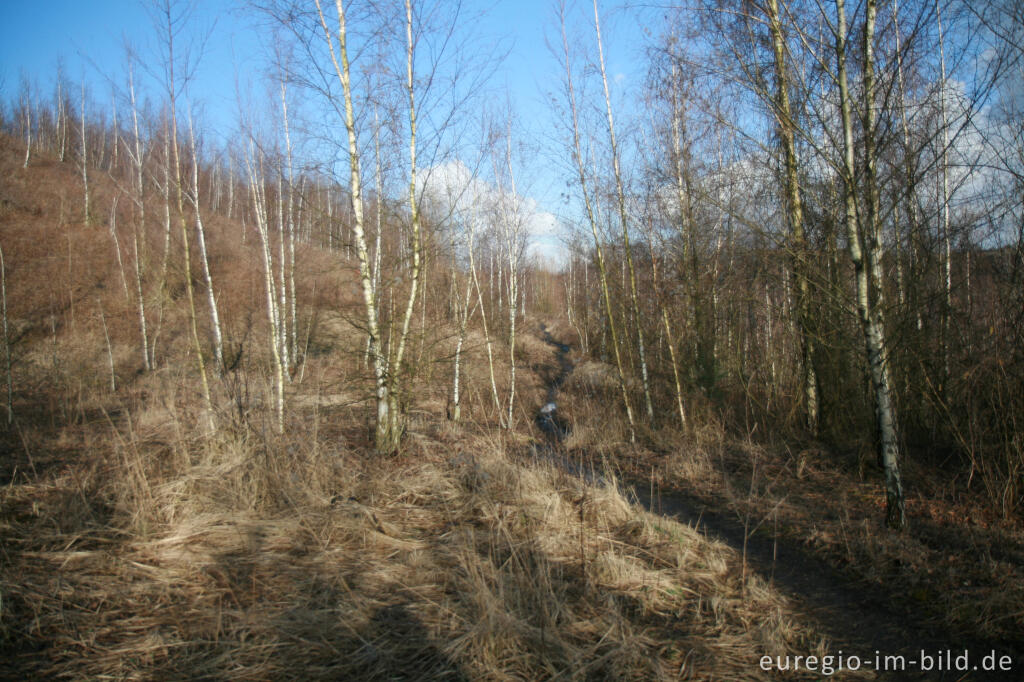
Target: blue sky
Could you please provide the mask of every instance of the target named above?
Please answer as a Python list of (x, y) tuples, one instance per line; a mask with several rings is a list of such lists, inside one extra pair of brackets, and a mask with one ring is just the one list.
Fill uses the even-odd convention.
[[(41, 3), (0, 0), (0, 69), (7, 94), (15, 91), (23, 74), (40, 87), (42, 96), (49, 96), (58, 63), (62, 63), (67, 78), (77, 84), (84, 78), (94, 101), (100, 104), (109, 100), (111, 87), (106, 79), (113, 79), (118, 87), (123, 87), (125, 80), (125, 44), (129, 44), (140, 53), (143, 62), (156, 53), (155, 29), (144, 0), (51, 0)], [(190, 37), (208, 33), (192, 90), (194, 98), (202, 103), (218, 128), (218, 134), (225, 134), (237, 108), (234, 103), (235, 73), (246, 73), (246, 60), (238, 55), (250, 54), (258, 45), (258, 38), (248, 21), (233, 10), (237, 4), (228, 0), (203, 0), (197, 4)], [(145, 74), (137, 74), (137, 83), (145, 79)]]
[[(155, 30), (144, 0), (51, 0), (44, 2), (0, 0), (0, 84), (4, 98), (16, 94), (22, 75), (28, 78), (45, 98), (50, 96), (59, 59), (71, 82), (87, 81), (92, 100), (100, 106), (111, 99), (110, 78), (122, 87), (125, 76), (125, 42), (129, 41), (145, 60), (156, 54)], [(539, 146), (549, 146), (554, 133), (552, 115), (544, 93), (559, 90), (560, 70), (545, 43), (545, 36), (559, 40), (553, 0), (494, 0), (465, 3), (468, 12), (484, 11), (480, 40), (509, 47), (510, 53), (490, 84), (497, 92), (507, 88), (520, 124), (520, 135)], [(258, 82), (263, 41), (252, 14), (235, 0), (199, 0), (191, 25), (194, 35), (209, 34), (190, 92), (193, 100), (201, 105), (214, 138), (230, 135), (235, 125), (235, 83)], [(640, 33), (635, 21), (602, 4), (602, 23), (609, 74), (619, 95), (641, 78)], [(531, 160), (535, 167), (521, 169), (524, 191), (536, 200), (541, 210), (557, 213), (563, 210), (559, 198), (565, 183), (541, 154)], [(574, 15), (578, 31), (585, 33), (592, 16), (589, 2), (580, 2)], [(546, 250), (558, 240), (548, 236)], [(626, 111), (616, 114), (624, 121)]]

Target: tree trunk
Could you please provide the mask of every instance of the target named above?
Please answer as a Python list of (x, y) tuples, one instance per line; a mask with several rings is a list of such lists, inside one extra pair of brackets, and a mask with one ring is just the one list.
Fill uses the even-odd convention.
[(179, 144), (177, 135), (175, 66), (174, 45), (174, 32), (170, 6), (165, 4), (164, 9), (167, 33), (168, 65), (166, 88), (168, 92), (171, 141), (173, 156), (173, 174), (176, 204), (182, 240), (183, 265), (191, 334), (195, 352), (207, 422), (211, 432), (216, 430), (212, 399), (207, 375), (205, 354), (199, 336), (197, 315), (192, 277), (189, 231), (184, 208), (184, 196)]
[(145, 180), (143, 170), (143, 156), (134, 86), (133, 73), (130, 66), (129, 71), (129, 88), (132, 111), (134, 153), (132, 161), (134, 165), (135, 199), (137, 218), (133, 228), (133, 245), (134, 273), (144, 370), (148, 372), (152, 369), (143, 286), (143, 268), (139, 246), (140, 234), (144, 240), (145, 230)]
[[(487, 321), (487, 313), (484, 303), (482, 292), (477, 273), (474, 251), (471, 245), (469, 252), (469, 258), (470, 272), (477, 295), (477, 299), (481, 314), (482, 325), (488, 357), (488, 363), (491, 392), (496, 412), (500, 415), (501, 407), (497, 389), (494, 370), (492, 341), (489, 333)], [(473, 235), (474, 225), (474, 219), (470, 217), (470, 234)]]
[(86, 129), (85, 92), (84, 81), (81, 88), (80, 135), (80, 152), (79, 156), (80, 170), (83, 184), (84, 222), (89, 225), (91, 219), (90, 206), (89, 176), (88, 171), (88, 159)]
[(592, 233), (607, 324), (614, 352), (619, 386), (628, 421), (631, 443), (636, 441), (634, 416), (628, 394), (609, 292), (607, 272), (593, 208), (587, 188), (585, 163), (581, 148), (578, 114), (573, 83), (569, 48), (563, 6), (561, 20), (562, 38), (566, 72), (566, 89), (572, 118), (573, 140), (573, 154), (581, 187), (581, 192), (589, 225)]
[[(335, 71), (343, 92), (345, 125), (348, 141), (350, 178), (349, 183), (353, 214), (353, 228), (368, 333), (371, 339), (371, 353), (374, 359), (376, 413), (375, 446), (378, 453), (389, 453), (396, 450), (400, 434), (395, 432), (395, 425), (390, 414), (392, 403), (389, 393), (387, 359), (384, 353), (376, 309), (377, 292), (371, 276), (369, 257), (365, 233), (359, 151), (353, 104), (348, 55), (345, 12), (342, 0), (334, 0), (339, 21), (337, 35), (332, 37), (320, 1), (316, 0), (319, 18)], [(337, 53), (333, 45), (335, 37), (338, 41)]]
[(225, 368), (223, 354), (223, 338), (221, 324), (209, 266), (204, 227), (202, 221), (200, 205), (198, 163), (191, 116), (189, 114), (189, 130), (190, 148), (192, 159), (192, 192), (190, 197), (196, 220), (197, 239), (211, 319), (211, 323), (214, 339), (214, 356), (218, 375), (223, 374)]
[(625, 257), (628, 268), (631, 310), (636, 327), (638, 358), (640, 363), (642, 384), (647, 415), (649, 420), (653, 423), (654, 413), (649, 382), (643, 327), (643, 318), (640, 314), (635, 271), (628, 230), (626, 202), (620, 168), (618, 151), (609, 90), (604, 60), (597, 0), (593, 0), (595, 26), (599, 56), (599, 64), (604, 90), (608, 128), (619, 213)]
[(769, 25), (773, 47), (776, 87), (774, 111), (784, 156), (785, 178), (785, 204), (787, 208), (791, 239), (792, 274), (797, 295), (797, 324), (802, 356), (801, 369), (806, 425), (811, 434), (817, 434), (819, 405), (817, 378), (814, 362), (814, 342), (810, 328), (810, 291), (807, 273), (809, 255), (805, 238), (802, 200), (800, 195), (799, 170), (795, 139), (795, 122), (789, 99), (789, 80), (786, 67), (786, 48), (780, 20), (777, 0), (768, 0), (767, 5)]
[[(864, 33), (865, 182), (868, 196), (864, 235), (858, 224), (855, 178), (855, 157), (852, 112), (846, 69), (847, 26), (844, 0), (836, 0), (839, 27), (836, 36), (836, 46), (844, 145), (843, 173), (844, 201), (849, 253), (855, 269), (856, 279), (857, 311), (864, 336), (866, 353), (875, 401), (876, 425), (879, 434), (881, 458), (885, 472), (887, 503), (886, 523), (891, 528), (902, 529), (906, 524), (903, 492), (898, 462), (897, 426), (891, 396), (882, 308), (882, 292), (879, 286), (881, 261), (878, 234), (878, 197), (875, 185), (873, 42), (874, 38), (875, 0), (867, 0)], [(871, 295), (871, 286), (875, 284), (874, 301)]]
[(280, 340), (277, 305), (275, 294), (276, 289), (269, 230), (269, 222), (262, 171), (262, 156), (257, 160), (250, 144), (250, 153), (246, 158), (257, 231), (260, 239), (260, 249), (263, 265), (264, 283), (269, 331), (269, 343), (273, 363), (274, 383), (275, 429), (278, 434), (284, 433), (284, 368), (279, 345)]

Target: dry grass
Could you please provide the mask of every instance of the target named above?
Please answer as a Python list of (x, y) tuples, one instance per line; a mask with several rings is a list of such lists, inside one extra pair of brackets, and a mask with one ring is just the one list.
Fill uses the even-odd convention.
[(906, 461), (908, 529), (902, 533), (889, 533), (881, 526), (885, 505), (880, 473), (858, 452), (846, 454), (813, 446), (800, 450), (729, 434), (721, 424), (703, 414), (684, 434), (670, 425), (645, 434), (643, 447), (628, 447), (624, 441), (623, 425), (608, 415), (589, 388), (600, 372), (587, 363), (582, 378), (566, 383), (575, 427), (565, 445), (578, 454), (599, 452), (609, 465), (638, 480), (651, 480), (668, 494), (675, 488), (700, 497), (707, 505), (818, 554), (880, 600), (891, 599), (895, 618), (908, 618), (953, 639), (1005, 642), (1019, 648), (1024, 627), (1024, 526), (1019, 518), (1001, 518), (982, 497), (952, 499), (930, 484), (936, 474)]
[(449, 453), (434, 441), (433, 457), (387, 465), (300, 439), (264, 444), (186, 439), (165, 450), (154, 445), (182, 425), (160, 423), (158, 411), (136, 420), (132, 434), (121, 421), (116, 439), (98, 434), (88, 457), (38, 480), (7, 486), (0, 499), (6, 550), (2, 581), (4, 673), (47, 677), (148, 679), (173, 677), (407, 679), (675, 678), (680, 672), (699, 678), (757, 679), (756, 656), (808, 648), (813, 635), (792, 624), (787, 604), (757, 579), (740, 579), (733, 552), (680, 525), (639, 512), (612, 486), (591, 486), (544, 462), (510, 459), (505, 442), (487, 434), (463, 435)]
[[(0, 679), (555, 679), (761, 679), (761, 654), (806, 653), (823, 643), (796, 621), (790, 605), (761, 581), (742, 577), (736, 553), (678, 524), (638, 511), (614, 486), (587, 483), (534, 456), (533, 416), (544, 398), (554, 352), (525, 324), (517, 355), (517, 430), (497, 431), (484, 340), (474, 329), (465, 343), (464, 424), (444, 421), (453, 330), (430, 319), (430, 333), (409, 352), (443, 359), (419, 364), (403, 456), (383, 461), (367, 453), (369, 376), (362, 363), (363, 335), (349, 317), (356, 301), (350, 264), (311, 247), (301, 254), (300, 317), (309, 327), (306, 361), (288, 391), (287, 436), (273, 435), (265, 322), (252, 242), (241, 244), (239, 226), (210, 216), (210, 248), (229, 348), (239, 356), (237, 367), (213, 382), (217, 433), (206, 433), (181, 297), (184, 283), (172, 257), (166, 298), (147, 280), (158, 369), (142, 373), (132, 298), (124, 294), (106, 224), (85, 225), (72, 211), (80, 191), (74, 170), (39, 154), (25, 171), (10, 140), (0, 137), (0, 210), (15, 342), (16, 426), (0, 432)], [(494, 369), (501, 397), (508, 396), (508, 351), (496, 342)], [(99, 173), (93, 187), (94, 207), (108, 208), (114, 191)], [(148, 235), (150, 258), (160, 255), (161, 234)], [(106, 338), (110, 336), (116, 386), (111, 390)]]

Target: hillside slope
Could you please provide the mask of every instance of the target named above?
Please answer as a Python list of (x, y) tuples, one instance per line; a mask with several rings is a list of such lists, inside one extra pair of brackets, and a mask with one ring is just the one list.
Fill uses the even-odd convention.
[[(351, 270), (339, 255), (305, 246), (303, 289), (322, 292), (306, 299), (308, 354), (288, 389), (288, 423), (283, 437), (269, 429), (269, 369), (251, 246), (237, 238), (244, 228), (218, 217), (210, 255), (238, 362), (214, 383), (217, 431), (205, 427), (173, 262), (167, 299), (161, 303), (158, 367), (144, 373), (133, 336), (131, 297), (123, 286), (111, 222), (74, 215), (72, 195), (82, 191), (71, 166), (41, 157), (22, 169), (13, 143), (4, 139), (0, 163), (0, 245), (4, 249), (14, 392), (14, 421), (2, 432), (3, 478), (0, 494), (0, 676), (5, 678), (452, 679), (551, 679), (764, 678), (757, 661), (765, 654), (826, 652), (824, 640), (798, 623), (789, 603), (758, 577), (744, 574), (740, 555), (687, 526), (642, 512), (613, 483), (587, 483), (532, 455), (538, 435), (529, 416), (544, 399), (544, 372), (555, 356), (537, 336), (528, 337), (520, 351), (523, 418), (517, 431), (501, 431), (484, 420), (458, 425), (444, 419), (447, 372), (420, 373), (403, 455), (382, 461), (367, 448), (368, 380), (358, 351), (363, 339), (351, 322)], [(486, 354), (477, 342), (466, 359), (471, 395), (484, 385)], [(100, 175), (93, 185), (93, 205), (111, 206), (115, 187)]]

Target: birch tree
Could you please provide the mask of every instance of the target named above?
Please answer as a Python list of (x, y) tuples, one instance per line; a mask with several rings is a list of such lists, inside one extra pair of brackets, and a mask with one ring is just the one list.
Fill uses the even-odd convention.
[(280, 345), (281, 341), (278, 304), (271, 242), (269, 213), (267, 203), (264, 167), (264, 156), (262, 151), (257, 152), (256, 142), (250, 139), (249, 150), (245, 158), (248, 175), (248, 182), (263, 269), (263, 278), (268, 326), (268, 343), (271, 353), (273, 380), (273, 399), (275, 418), (275, 430), (280, 434), (284, 432), (285, 392), (285, 371)]
[(20, 104), (23, 129), (23, 133), (25, 137), (25, 154), (22, 167), (26, 169), (29, 165), (33, 140), (33, 120), (32, 113), (33, 107), (31, 86), (27, 80), (23, 78), (21, 88), (21, 99)]
[[(457, 335), (453, 371), (451, 420), (457, 422), (461, 421), (461, 385), (460, 381), (462, 352), (469, 322), (477, 307), (472, 296), (475, 278), (473, 273), (464, 273), (465, 288), (463, 293), (458, 280), (459, 263), (457, 246), (455, 242), (455, 229), (452, 233), (452, 285), (455, 296), (454, 308), (457, 324)], [(467, 255), (467, 265), (471, 264), (475, 247), (475, 217), (465, 215), (461, 221), (465, 235), (465, 248)]]
[[(516, 393), (516, 324), (520, 295), (520, 259), (524, 229), (521, 200), (518, 195), (512, 158), (511, 114), (509, 115), (508, 126), (505, 136), (503, 160), (504, 170), (495, 165), (495, 176), (498, 180), (499, 201), (501, 206), (498, 220), (500, 224), (508, 272), (507, 289), (508, 340), (510, 365), (509, 376), (509, 393), (505, 419), (506, 428), (510, 429), (514, 428), (514, 405)], [(501, 180), (505, 176), (508, 183), (507, 188)]]
[(612, 310), (611, 298), (608, 285), (608, 275), (601, 241), (598, 231), (598, 224), (588, 187), (586, 160), (582, 148), (579, 116), (572, 70), (572, 60), (569, 46), (566, 22), (566, 7), (563, 1), (559, 6), (562, 47), (562, 58), (565, 71), (565, 94), (571, 119), (571, 132), (572, 140), (571, 153), (580, 187), (587, 222), (591, 229), (607, 328), (611, 337), (620, 391), (628, 422), (631, 442), (635, 442), (635, 420), (627, 389), (621, 354), (617, 328)]
[(223, 353), (223, 337), (220, 319), (209, 262), (207, 251), (205, 231), (202, 220), (202, 212), (200, 202), (199, 163), (193, 128), (191, 111), (188, 116), (189, 122), (189, 146), (192, 163), (192, 181), (188, 194), (195, 217), (197, 239), (204, 283), (206, 291), (213, 335), (214, 356), (217, 374), (222, 374), (225, 369)]
[(417, 120), (415, 63), (416, 45), (414, 40), (413, 9), (411, 0), (405, 0), (406, 66), (406, 89), (408, 100), (409, 142), (409, 174), (408, 197), (412, 235), (410, 285), (406, 308), (396, 348), (389, 364), (392, 384), (389, 393), (391, 404), (389, 412), (390, 420), (385, 450), (390, 453), (398, 449), (404, 428), (401, 411), (398, 401), (398, 392), (402, 388), (404, 356), (422, 273), (423, 248), (417, 182)]
[(477, 298), (477, 304), (480, 311), (482, 329), (484, 336), (488, 360), (488, 364), (491, 393), (495, 411), (500, 414), (502, 410), (498, 393), (494, 369), (493, 350), (492, 341), (487, 322), (487, 310), (484, 302), (482, 290), (479, 280), (476, 262), (474, 243), (476, 226), (476, 217), (472, 216), (468, 224), (471, 237), (468, 252), (470, 274)]
[(864, 337), (866, 356), (873, 389), (877, 431), (880, 439), (881, 460), (884, 468), (887, 504), (886, 523), (891, 528), (902, 529), (906, 524), (904, 498), (900, 473), (896, 418), (892, 402), (883, 312), (884, 292), (881, 286), (881, 252), (875, 147), (874, 54), (875, 24), (877, 9), (876, 0), (866, 0), (863, 30), (863, 55), (862, 114), (864, 123), (864, 171), (866, 216), (858, 216), (853, 109), (847, 73), (848, 28), (844, 0), (835, 0), (837, 23), (834, 32), (843, 144), (842, 185), (849, 256), (855, 268), (857, 311)]
[(616, 195), (618, 213), (625, 257), (629, 279), (629, 291), (632, 314), (636, 327), (637, 343), (645, 405), (648, 419), (654, 421), (654, 412), (651, 397), (643, 327), (644, 320), (639, 309), (636, 276), (630, 241), (625, 194), (620, 167), (619, 152), (615, 130), (612, 106), (605, 64), (597, 0), (593, 0), (594, 23), (598, 53), (598, 63), (603, 86), (607, 125)]
[(373, 281), (365, 228), (359, 143), (355, 120), (350, 66), (348, 54), (348, 38), (344, 1), (335, 0), (336, 28), (332, 29), (329, 25), (320, 0), (316, 0), (318, 16), (335, 75), (342, 89), (344, 124), (348, 140), (349, 184), (352, 205), (353, 229), (367, 332), (369, 336), (374, 371), (376, 412), (375, 447), (379, 453), (392, 453), (397, 447), (401, 435), (394, 430), (395, 425), (391, 415), (392, 399), (389, 394), (388, 367), (377, 315), (377, 293)]
[(282, 261), (281, 272), (281, 287), (283, 295), (285, 315), (285, 323), (282, 327), (283, 343), (288, 353), (288, 358), (291, 364), (286, 363), (290, 373), (297, 362), (297, 325), (295, 279), (296, 212), (293, 152), (289, 123), (287, 91), (284, 78), (280, 80), (280, 92), (285, 141), (285, 156), (287, 175), (287, 203), (285, 209), (286, 220), (281, 238)]
[(792, 275), (796, 292), (796, 318), (802, 353), (801, 370), (806, 424), (811, 433), (818, 432), (818, 390), (814, 356), (815, 347), (810, 325), (810, 288), (807, 263), (808, 255), (804, 225), (804, 213), (799, 178), (799, 164), (796, 145), (796, 115), (790, 103), (789, 90), (791, 86), (787, 67), (788, 51), (781, 21), (778, 0), (766, 0), (765, 9), (771, 39), (775, 82), (773, 108), (784, 159), (784, 200), (789, 226)]
[[(162, 39), (165, 52), (164, 73), (164, 85), (167, 97), (170, 156), (170, 172), (166, 180), (171, 187), (182, 240), (182, 256), (191, 336), (194, 348), (207, 421), (211, 431), (215, 430), (213, 405), (207, 372), (205, 351), (200, 340), (192, 274), (190, 246), (191, 238), (185, 210), (185, 193), (178, 135), (177, 108), (179, 89), (183, 85), (176, 80), (180, 74), (175, 49), (177, 35), (188, 19), (189, 9), (177, 7), (169, 0), (164, 0), (157, 9), (159, 25), (164, 32)], [(186, 83), (190, 77), (186, 60), (185, 73), (182, 77)]]
[(146, 231), (146, 184), (144, 174), (144, 164), (145, 158), (142, 138), (140, 131), (138, 110), (134, 80), (133, 65), (129, 64), (128, 81), (132, 118), (132, 148), (126, 151), (132, 166), (132, 197), (135, 208), (135, 219), (132, 226), (132, 240), (133, 270), (143, 366), (147, 373), (152, 368), (146, 310), (146, 299), (143, 288), (143, 274), (144, 268), (142, 260), (143, 251), (140, 247), (140, 242), (144, 242)]
[(84, 78), (81, 87), (79, 126), (79, 147), (78, 162), (83, 188), (83, 220), (87, 225), (91, 220), (89, 174), (88, 170), (89, 162), (87, 142), (86, 109), (86, 92)]

